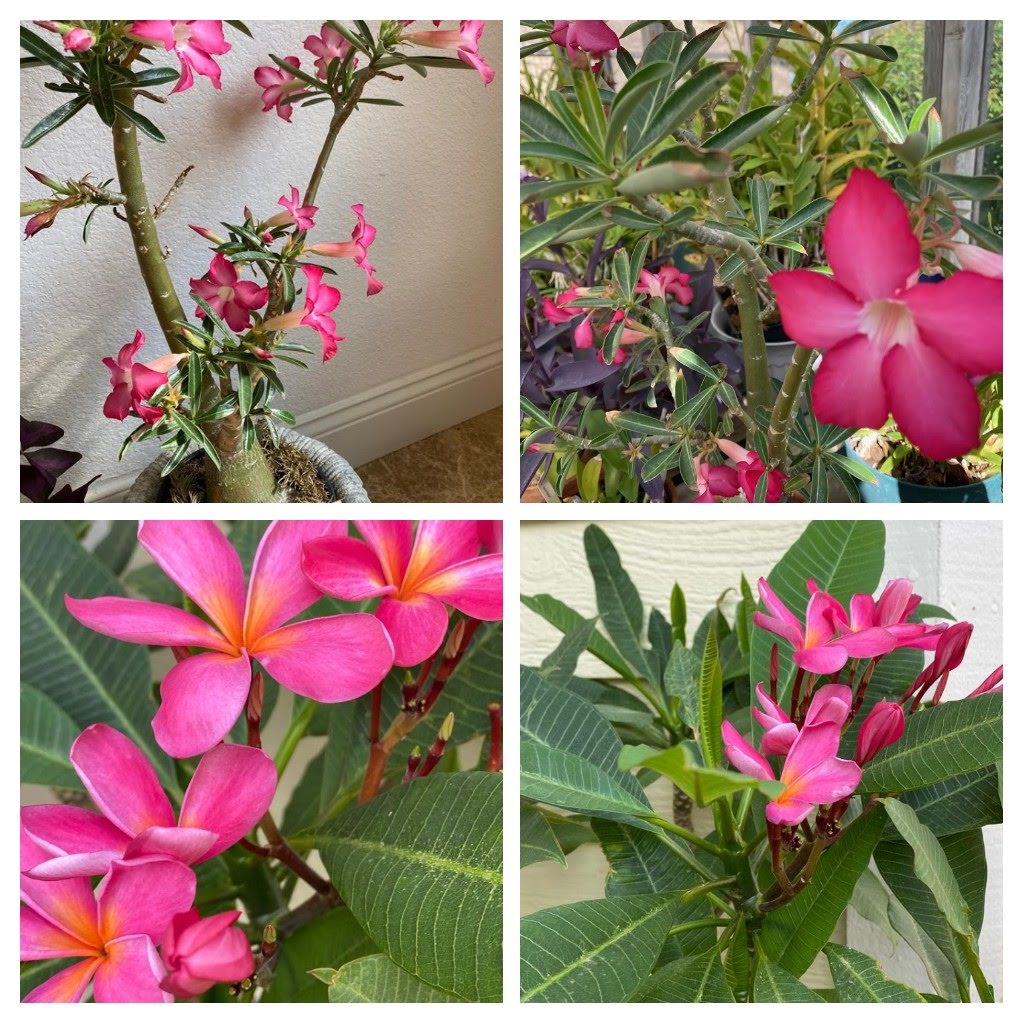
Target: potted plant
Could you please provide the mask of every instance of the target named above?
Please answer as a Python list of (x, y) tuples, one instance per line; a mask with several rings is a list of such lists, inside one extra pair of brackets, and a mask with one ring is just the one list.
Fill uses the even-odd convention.
[[(21, 144), (26, 148), (91, 106), (111, 138), (114, 176), (104, 181), (31, 171), (51, 194), (23, 203), (27, 237), (34, 237), (68, 209), (89, 207), (86, 225), (105, 206), (126, 222), (139, 268), (169, 353), (156, 358), (143, 333), (123, 324), (118, 330), (126, 344), (102, 360), (110, 373), (112, 391), (103, 409), (109, 418), (140, 420), (121, 448), (156, 438), (164, 452), (134, 483), (129, 501), (368, 501), (360, 481), (346, 461), (322, 445), (291, 430), (295, 417), (277, 404), (284, 391), (277, 367), (314, 354), (289, 333), (302, 324), (319, 332), (324, 363), (333, 358), (342, 339), (335, 316), (341, 293), (324, 279), (335, 272), (329, 261), (349, 258), (365, 271), (368, 297), (382, 290), (369, 254), (376, 230), (355, 201), (351, 237), (340, 241), (316, 225), (318, 191), (338, 136), (355, 111), (398, 102), (376, 93), (380, 85), (401, 81), (403, 70), (425, 75), (436, 69), (477, 69), (486, 84), (494, 75), (477, 50), (484, 22), (461, 22), (457, 29), (416, 30), (408, 21), (383, 21), (375, 31), (365, 22), (329, 22), (302, 44), (315, 58), (307, 70), (298, 57), (270, 55), (267, 65), (254, 69), (254, 88), (262, 88), (263, 108), (290, 122), (295, 108), (328, 103), (331, 114), (304, 189), (285, 182), (276, 208), (251, 210), (242, 197), (220, 226), (194, 226), (211, 247), (212, 257), (196, 265), (188, 296), (178, 296), (168, 272), (156, 224), (185, 180), (185, 171), (155, 209), (147, 191), (139, 137), (164, 142), (160, 128), (140, 109), (146, 101), (169, 99), (152, 91), (174, 83), (170, 96), (220, 82), (219, 60), (232, 49), (224, 30), (251, 34), (242, 21), (130, 21), (44, 22), (20, 30), (26, 73), (42, 69), (47, 86), (68, 99), (32, 129)], [(160, 65), (164, 52), (175, 55), (181, 67)], [(454, 57), (422, 52), (421, 47), (453, 51)]]

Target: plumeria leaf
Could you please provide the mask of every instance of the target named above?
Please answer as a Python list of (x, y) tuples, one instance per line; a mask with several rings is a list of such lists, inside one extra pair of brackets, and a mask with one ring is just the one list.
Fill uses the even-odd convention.
[(829, 943), (825, 949), (837, 994), (841, 1002), (866, 1003), (874, 1002), (897, 1003), (919, 1003), (925, 1001), (919, 993), (907, 986), (891, 980), (884, 975), (877, 961), (863, 953), (845, 946)]
[(755, 975), (753, 992), (755, 1003), (816, 1003), (824, 1002), (822, 998), (796, 978), (765, 957), (758, 961)]
[(564, 866), (566, 863), (565, 856), (546, 817), (535, 807), (523, 801), (520, 810), (520, 867), (524, 868), (532, 864), (548, 860), (556, 861)]
[(24, 784), (35, 784), (74, 790), (82, 789), (81, 782), (69, 763), (68, 754), (80, 728), (57, 703), (45, 694), (22, 682), (20, 694), (20, 781)]
[(681, 959), (662, 967), (646, 980), (632, 998), (631, 1002), (651, 1002), (684, 1003), (690, 1002), (727, 1003), (735, 1002), (735, 997), (729, 985), (717, 950), (713, 949)]
[(455, 996), (428, 985), (400, 967), (383, 953), (359, 958), (343, 965), (326, 980), (329, 986), (328, 998), (331, 1003), (437, 1003), (460, 1002)]

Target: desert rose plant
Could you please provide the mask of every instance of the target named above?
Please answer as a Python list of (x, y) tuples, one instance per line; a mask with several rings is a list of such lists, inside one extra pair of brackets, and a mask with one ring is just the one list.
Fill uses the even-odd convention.
[[(375, 32), (366, 22), (328, 22), (294, 47), (308, 51), (306, 69), (298, 56), (269, 55), (267, 66), (227, 71), (253, 76), (253, 90), (262, 90), (263, 110), (291, 123), (296, 109), (329, 104), (322, 142), (303, 190), (285, 181), (277, 209), (252, 210), (241, 201), (219, 226), (192, 225), (211, 246), (212, 257), (191, 256), (196, 266), (188, 297), (176, 294), (156, 225), (187, 176), (183, 171), (165, 199), (154, 207), (145, 183), (140, 132), (153, 144), (166, 141), (158, 125), (139, 109), (152, 101), (187, 103), (189, 89), (221, 88), (221, 59), (230, 68), (230, 31), (251, 34), (242, 21), (106, 21), (98, 22), (39, 22), (21, 29), (22, 67), (46, 75), (46, 87), (70, 98), (29, 131), (22, 144), (26, 148), (90, 107), (111, 139), (113, 176), (101, 182), (29, 169), (51, 194), (22, 203), (26, 236), (33, 239), (67, 209), (89, 208), (82, 234), (102, 206), (123, 220), (168, 351), (163, 356), (135, 325), (112, 322), (105, 364), (112, 389), (102, 409), (108, 418), (139, 420), (121, 447), (156, 438), (169, 456), (162, 471), (169, 475), (197, 448), (205, 453), (206, 496), (210, 500), (243, 501), (281, 500), (265, 449), (279, 444), (274, 421), (294, 426), (294, 416), (275, 404), (285, 393), (277, 368), (282, 362), (306, 366), (301, 357), (312, 353), (289, 333), (304, 324), (320, 335), (323, 363), (334, 357), (343, 338), (339, 324), (340, 290), (325, 281), (341, 260), (351, 260), (365, 272), (367, 297), (384, 288), (369, 255), (376, 231), (358, 200), (352, 204), (352, 225), (318, 226), (316, 199), (333, 149), (348, 119), (368, 106), (398, 105), (397, 99), (375, 94), (383, 84), (390, 92), (408, 71), (423, 75), (434, 69), (476, 69), (486, 85), (494, 74), (478, 50), (483, 21), (462, 21), (457, 29), (414, 30), (408, 21), (383, 21)], [(153, 92), (174, 83), (167, 96)], [(324, 122), (317, 111), (301, 114)]]
[[(548, 594), (524, 596), (524, 605), (565, 635), (539, 666), (523, 667), (521, 679), (521, 864), (558, 861), (583, 844), (595, 844), (609, 863), (604, 897), (543, 909), (522, 920), (521, 987), (525, 1001), (584, 1002), (897, 1002), (993, 1000), (978, 952), (988, 874), (983, 829), (1001, 821), (1002, 667), (971, 683), (969, 697), (951, 701), (947, 688), (967, 649), (974, 627), (923, 601), (907, 578), (881, 582), (886, 532), (881, 522), (813, 522), (755, 590), (742, 578), (733, 622), (717, 606), (690, 633), (684, 593), (676, 585), (668, 602), (670, 616), (645, 608), (606, 534), (594, 524), (583, 535), (600, 615), (588, 619)], [(871, 954), (830, 941), (840, 917), (850, 909), (920, 956), (933, 990), (924, 994), (887, 977)], [(675, 788), (671, 817), (655, 812), (645, 788), (665, 779)], [(833, 979), (829, 992), (816, 991), (805, 974), (823, 951)], [(576, 664), (585, 651), (602, 662), (601, 679), (583, 678)]]
[[(29, 1002), (314, 1001), (493, 1001), (501, 998), (501, 670), (502, 564), (500, 524), (474, 521), (309, 522), (235, 523), (225, 533), (207, 521), (116, 523), (98, 543), (72, 522), (23, 524), (22, 782), (51, 787), (51, 800), (21, 807), (21, 998)], [(292, 693), (292, 716), (268, 750), (267, 727), (282, 687)], [(303, 770), (284, 774), (297, 750), (309, 755)]]
[[(884, 84), (899, 56), (892, 46), (864, 41), (865, 34), (890, 22), (754, 22), (749, 25), (752, 53), (734, 51), (728, 61), (706, 59), (726, 24), (697, 33), (692, 22), (633, 22), (619, 38), (604, 22), (528, 22), (522, 36), (525, 89), (521, 101), (523, 485), (541, 472), (561, 495), (596, 501), (674, 500), (823, 501), (836, 496), (857, 500), (856, 481), (875, 477), (840, 447), (861, 428), (887, 433), (886, 453), (902, 443), (935, 464), (960, 459), (978, 476), (1000, 470), (1002, 440), (990, 429), (1001, 408), (1002, 324), (1001, 236), (970, 217), (971, 203), (1001, 197), (1000, 178), (946, 173), (948, 159), (1001, 139), (1001, 118), (946, 138), (932, 99), (903, 112)], [(792, 89), (776, 96), (768, 70), (774, 58), (793, 68)], [(651, 25), (657, 32), (637, 63), (622, 40)], [(793, 347), (788, 362), (770, 365), (778, 343)]]

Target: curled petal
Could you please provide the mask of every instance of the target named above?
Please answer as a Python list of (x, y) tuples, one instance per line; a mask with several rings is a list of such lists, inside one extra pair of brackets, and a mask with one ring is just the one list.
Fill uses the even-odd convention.
[(219, 632), (198, 617), (178, 608), (156, 602), (118, 597), (101, 597), (81, 600), (65, 595), (65, 604), (71, 615), (86, 627), (104, 635), (132, 643), (163, 646), (199, 647), (216, 650), (231, 650), (230, 646)]
[(317, 539), (304, 544), (301, 567), (309, 579), (320, 591), (348, 601), (359, 601), (394, 593), (398, 587), (387, 582), (379, 559), (369, 545), (354, 538), (338, 536)]
[(746, 741), (730, 722), (724, 721), (722, 725), (723, 752), (727, 760), (739, 771), (749, 776), (765, 780), (774, 780), (774, 774), (769, 763), (750, 743)]

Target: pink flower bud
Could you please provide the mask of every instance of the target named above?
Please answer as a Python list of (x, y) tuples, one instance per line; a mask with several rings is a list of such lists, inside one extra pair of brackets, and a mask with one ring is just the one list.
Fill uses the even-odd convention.
[(180, 999), (190, 999), (206, 991), (218, 982), (237, 982), (253, 974), (254, 962), (247, 936), (233, 924), (241, 914), (237, 911), (228, 911), (203, 919), (194, 908), (174, 916), (163, 940), (161, 954), (168, 973), (161, 983), (161, 988)]
[(992, 672), (977, 688), (968, 695), (969, 698), (992, 692), (1002, 692), (1003, 667), (1001, 664), (997, 669)]
[(82, 52), (91, 48), (94, 41), (92, 34), (86, 30), (81, 28), (75, 28), (63, 35), (63, 45), (66, 50), (76, 52)]
[(894, 743), (902, 736), (905, 726), (905, 720), (903, 710), (899, 704), (886, 701), (879, 701), (864, 720), (858, 735), (856, 758), (857, 763), (863, 765), (872, 759), (884, 748)]

